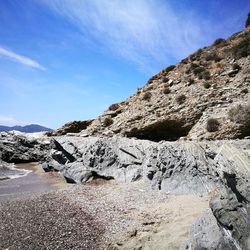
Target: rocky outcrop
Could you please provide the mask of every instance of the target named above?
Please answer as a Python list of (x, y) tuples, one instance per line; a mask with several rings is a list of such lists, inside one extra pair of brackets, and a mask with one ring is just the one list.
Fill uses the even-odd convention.
[(218, 223), (211, 210), (209, 210), (200, 218), (194, 222), (190, 229), (189, 239), (183, 246), (180, 250), (191, 249), (201, 249), (218, 250), (222, 250), (226, 249), (231, 250), (239, 250), (240, 248), (234, 240), (233, 238), (227, 235), (227, 231), (218, 226)]
[[(240, 105), (246, 105), (249, 100), (250, 70), (250, 28), (248, 27), (243, 31), (233, 35), (228, 40), (220, 39), (216, 40), (213, 45), (199, 50), (174, 66), (170, 66), (151, 78), (144, 87), (140, 89), (132, 96), (123, 102), (111, 105), (105, 112), (91, 123), (82, 133), (85, 135), (114, 135), (118, 134), (124, 136), (156, 141), (167, 140), (176, 140), (183, 136), (192, 139), (222, 139), (243, 138), (250, 135), (250, 131), (249, 126), (245, 127), (238, 121), (229, 115), (230, 110)], [(211, 119), (217, 120), (218, 125), (215, 130), (210, 131), (207, 127), (207, 123)], [(249, 125), (249, 118), (247, 122)]]
[(47, 133), (48, 136), (56, 136), (65, 135), (69, 133), (78, 133), (85, 129), (91, 124), (93, 120), (87, 120), (83, 121), (74, 121), (67, 123), (60, 128), (58, 129)]
[(83, 183), (92, 178), (102, 177), (103, 178), (112, 178), (119, 181), (128, 182), (134, 181), (141, 178), (150, 183), (153, 187), (167, 192), (180, 193), (206, 193), (214, 189), (218, 183), (220, 186), (220, 178), (222, 165), (214, 159), (213, 153), (204, 149), (206, 145), (191, 143), (193, 142), (173, 143), (166, 142), (160, 143), (156, 143), (149, 141), (124, 138), (120, 137), (104, 138), (93, 137), (87, 138), (75, 137), (59, 137), (52, 140), (50, 155), (44, 165), (45, 170), (53, 168), (60, 171), (67, 179), (71, 179), (78, 183)]
[[(113, 179), (124, 182), (130, 182), (142, 179), (156, 189), (175, 194), (215, 194), (210, 203), (210, 207), (214, 217), (210, 220), (206, 217), (201, 221), (205, 225), (213, 221), (213, 227), (205, 233), (207, 240), (202, 236), (195, 239), (197, 246), (207, 244), (208, 249), (221, 249), (228, 245), (237, 244), (245, 249), (249, 248), (249, 218), (250, 214), (249, 205), (249, 189), (248, 178), (250, 170), (249, 145), (249, 140), (236, 141), (192, 142), (188, 141), (176, 142), (166, 142), (156, 143), (151, 141), (132, 139), (121, 137), (104, 138), (98, 137), (88, 137), (88, 138), (68, 136), (69, 137), (59, 137), (51, 139), (51, 149), (47, 161), (43, 166), (46, 171), (53, 170), (59, 171), (65, 178), (69, 182), (84, 183), (96, 178)], [(217, 231), (221, 232), (214, 239), (213, 234)], [(225, 240), (226, 234), (230, 235), (231, 239)], [(213, 237), (214, 242), (209, 240), (209, 237)], [(194, 231), (199, 229), (193, 227)]]
[(19, 132), (2, 132), (0, 135), (0, 159), (7, 162), (14, 163), (34, 162), (37, 161), (44, 161), (48, 151), (49, 147), (49, 141), (45, 138), (42, 137), (38, 138), (37, 137)]

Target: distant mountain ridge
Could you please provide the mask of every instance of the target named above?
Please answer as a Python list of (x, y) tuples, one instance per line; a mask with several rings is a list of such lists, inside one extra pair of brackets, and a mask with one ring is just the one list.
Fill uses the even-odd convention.
[(19, 125), (10, 127), (8, 126), (0, 125), (0, 132), (6, 132), (15, 130), (18, 131), (28, 133), (41, 132), (48, 131), (52, 131), (52, 129), (39, 125), (35, 124), (29, 124), (31, 125), (21, 126), (17, 126)]

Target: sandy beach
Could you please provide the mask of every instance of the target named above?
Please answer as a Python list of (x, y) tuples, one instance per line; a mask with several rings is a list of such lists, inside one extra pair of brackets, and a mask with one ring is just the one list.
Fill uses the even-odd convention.
[(1, 194), (7, 194), (1, 196), (0, 205), (0, 249), (109, 249), (178, 249), (187, 240), (189, 227), (195, 219), (208, 209), (208, 203), (209, 197), (202, 197), (190, 195), (174, 196), (152, 189), (141, 181), (127, 184), (113, 181), (95, 180), (85, 185), (76, 185), (62, 184), (57, 178), (48, 173), (39, 173), (35, 171), (24, 177), (11, 180), (1, 181), (0, 186)]

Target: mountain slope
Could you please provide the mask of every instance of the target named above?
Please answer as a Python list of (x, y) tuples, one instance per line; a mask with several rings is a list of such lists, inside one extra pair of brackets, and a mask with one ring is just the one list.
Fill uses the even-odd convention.
[(10, 131), (14, 130), (27, 133), (39, 132), (48, 131), (52, 131), (52, 129), (48, 128), (35, 124), (29, 124), (31, 125), (21, 126), (12, 126), (12, 127), (0, 125), (0, 132), (3, 131), (7, 132)]
[(92, 122), (88, 128), (81, 133), (88, 135), (98, 135), (102, 134), (111, 136), (115, 134), (143, 139), (149, 139), (154, 141), (167, 140), (176, 140), (181, 137), (185, 137), (191, 139), (214, 139), (241, 138), (250, 135), (250, 105), (248, 107), (250, 78), (250, 26), (243, 31), (235, 34), (226, 40), (222, 39), (217, 39), (213, 45), (199, 50), (176, 65), (170, 66), (151, 78), (144, 87), (140, 89), (132, 96), (123, 102), (111, 105), (107, 111)]

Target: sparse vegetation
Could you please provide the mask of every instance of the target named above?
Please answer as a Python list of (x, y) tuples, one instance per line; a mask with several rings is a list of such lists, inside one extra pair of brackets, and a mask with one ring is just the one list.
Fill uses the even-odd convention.
[(110, 105), (108, 109), (108, 110), (113, 111), (117, 110), (120, 106), (118, 106), (120, 105), (116, 103), (111, 105)]
[(172, 92), (171, 91), (169, 87), (168, 86), (164, 86), (163, 92), (164, 94), (168, 94)]
[(149, 79), (147, 83), (148, 85), (152, 83), (154, 80), (158, 79), (158, 77), (159, 76), (155, 75), (153, 76)]
[(234, 122), (242, 124), (250, 125), (250, 104), (244, 105), (240, 105), (240, 104), (230, 109), (228, 113), (229, 119)]
[(190, 78), (188, 81), (189, 85), (195, 84), (193, 83), (195, 82), (193, 78)]
[(241, 66), (239, 64), (235, 63), (232, 65), (232, 69), (235, 70), (240, 70), (241, 68)]
[(195, 83), (194, 79), (190, 77), (185, 77), (184, 80), (187, 84), (189, 86)]
[(211, 85), (209, 82), (204, 82), (203, 87), (204, 85), (204, 88), (208, 89), (209, 87), (210, 89)]
[(218, 62), (222, 59), (216, 54), (218, 53), (212, 52), (210, 53), (209, 53), (205, 56), (205, 60), (208, 61), (213, 61)]
[(242, 105), (238, 105), (230, 109), (228, 113), (228, 116), (231, 121), (237, 123), (240, 129), (240, 133), (239, 137), (243, 137), (247, 135), (250, 135), (250, 104)]
[(106, 127), (111, 126), (109, 125), (113, 124), (113, 121), (111, 117), (106, 117), (103, 121), (103, 125)]
[(186, 96), (184, 94), (180, 94), (182, 95), (178, 95), (176, 98), (176, 102), (180, 105), (183, 104), (186, 100)]
[(206, 70), (204, 71), (203, 71), (198, 74), (198, 78), (200, 79), (209, 80), (211, 78), (210, 73), (210, 72)]
[(211, 118), (207, 120), (206, 128), (208, 132), (214, 132), (218, 131), (220, 124), (218, 120), (214, 118)]
[(199, 75), (201, 73), (205, 70), (205, 68), (201, 66), (197, 66), (199, 67), (194, 68), (193, 72), (195, 75)]
[(243, 57), (248, 57), (246, 56), (250, 55), (250, 33), (245, 33), (243, 37), (241, 37), (239, 41), (235, 44), (232, 47), (230, 53), (231, 51), (231, 56), (237, 59), (239, 59)]
[(213, 46), (224, 45), (226, 44), (226, 40), (221, 38), (217, 39), (216, 39), (213, 44)]
[(181, 63), (186, 64), (190, 61), (188, 60), (190, 59), (186, 58), (182, 60), (181, 59)]
[(169, 66), (165, 69), (163, 71), (164, 74), (167, 74), (174, 69), (175, 69), (176, 66), (175, 65), (171, 65)]
[(165, 83), (169, 81), (169, 78), (168, 77), (164, 77), (163, 80), (164, 84)]
[(249, 92), (247, 88), (245, 88), (241, 90), (242, 95), (243, 94), (247, 94)]
[(152, 98), (152, 93), (150, 92), (145, 92), (142, 98), (142, 100), (150, 100), (151, 96)]

